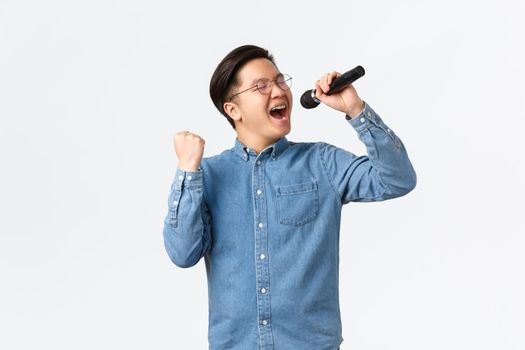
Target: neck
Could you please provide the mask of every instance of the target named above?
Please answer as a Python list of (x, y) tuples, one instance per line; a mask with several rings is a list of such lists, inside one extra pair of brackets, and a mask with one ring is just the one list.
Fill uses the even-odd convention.
[(237, 138), (241, 143), (247, 147), (251, 148), (253, 150), (258, 154), (269, 146), (275, 143), (278, 139), (272, 140), (274, 139), (254, 138), (247, 138), (244, 136), (239, 134), (238, 133)]

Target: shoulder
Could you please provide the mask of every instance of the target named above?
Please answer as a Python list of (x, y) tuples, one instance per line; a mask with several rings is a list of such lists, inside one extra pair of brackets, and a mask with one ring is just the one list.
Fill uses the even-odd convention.
[(320, 147), (323, 143), (324, 142), (299, 142), (289, 141), (288, 143), (290, 149), (297, 152), (298, 151), (307, 151), (314, 150)]
[(215, 155), (204, 157), (203, 158), (201, 162), (201, 166), (204, 167), (212, 167), (219, 164), (228, 158), (229, 158), (229, 150), (225, 150), (225, 151)]
[(330, 147), (336, 147), (334, 146), (322, 141), (308, 142), (297, 142), (289, 141), (289, 151), (291, 154), (308, 155), (310, 154), (315, 156), (320, 154), (325, 148)]
[(289, 141), (287, 149), (283, 153), (281, 157), (284, 157), (284, 161), (285, 160), (292, 163), (299, 163), (304, 165), (305, 167), (308, 163), (311, 167), (319, 163), (321, 159), (321, 150), (325, 143), (323, 142), (299, 142)]

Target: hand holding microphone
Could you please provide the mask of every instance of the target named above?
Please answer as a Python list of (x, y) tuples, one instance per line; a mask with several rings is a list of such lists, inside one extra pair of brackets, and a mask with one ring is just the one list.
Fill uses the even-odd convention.
[(355, 89), (351, 84), (354, 81), (363, 76), (365, 72), (362, 66), (358, 66), (353, 69), (343, 74), (336, 72), (328, 73), (316, 82), (315, 89), (306, 91), (301, 97), (300, 102), (304, 108), (315, 108), (321, 102), (332, 108), (347, 114), (351, 117), (357, 116), (363, 110), (364, 103), (358, 95)]

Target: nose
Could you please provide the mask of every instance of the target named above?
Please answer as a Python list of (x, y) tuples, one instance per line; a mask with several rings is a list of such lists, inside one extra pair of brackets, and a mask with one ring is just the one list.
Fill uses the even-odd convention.
[(271, 91), (270, 93), (271, 97), (275, 97), (284, 95), (286, 92), (286, 90), (282, 89), (277, 82), (273, 81), (271, 83)]

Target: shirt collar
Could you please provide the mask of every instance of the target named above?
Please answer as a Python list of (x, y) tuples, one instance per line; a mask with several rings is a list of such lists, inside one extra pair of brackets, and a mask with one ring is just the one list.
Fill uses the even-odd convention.
[[(289, 145), (288, 140), (283, 136), (273, 144), (264, 149), (261, 153), (271, 152), (271, 158), (276, 159)], [(232, 150), (246, 161), (251, 157), (258, 157), (254, 150), (249, 148), (243, 144), (236, 138), (234, 146)]]

